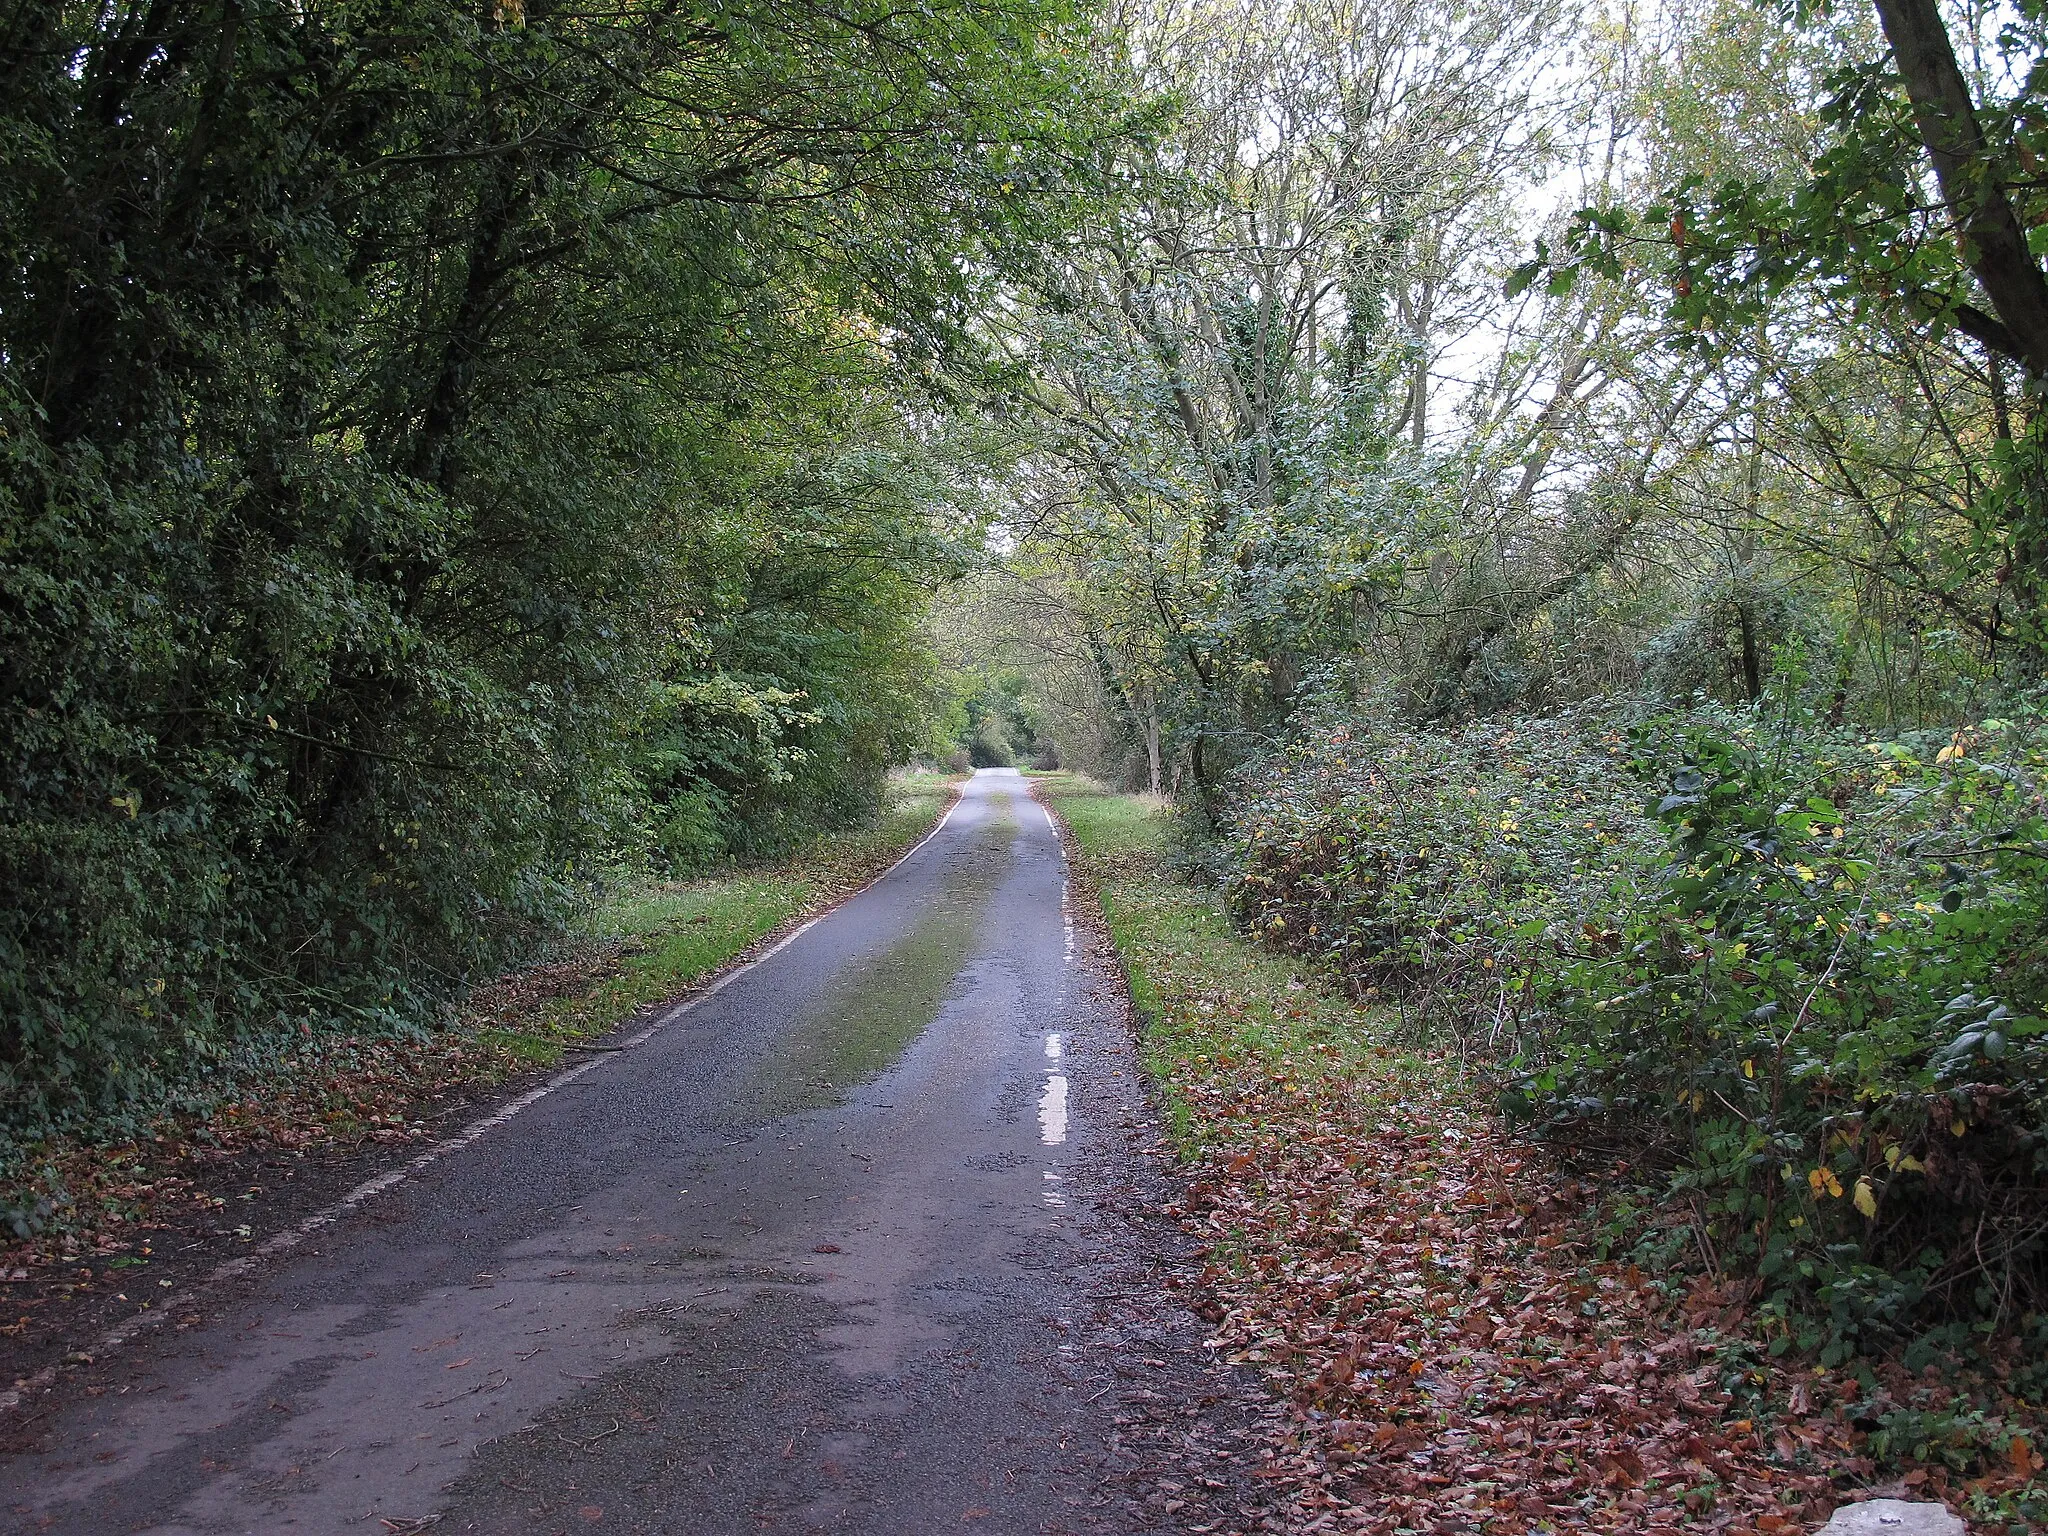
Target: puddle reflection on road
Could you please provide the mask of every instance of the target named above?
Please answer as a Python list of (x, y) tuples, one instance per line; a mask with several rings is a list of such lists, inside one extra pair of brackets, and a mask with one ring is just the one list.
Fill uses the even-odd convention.
[(946, 862), (920, 914), (888, 947), (853, 962), (833, 977), (790, 1023), (736, 1096), (736, 1106), (775, 1118), (840, 1102), (853, 1086), (872, 1080), (889, 1068), (936, 1017), (979, 943), (985, 909), (1009, 875), (1017, 826), (1008, 796), (999, 792), (987, 796), (982, 819), (936, 851)]

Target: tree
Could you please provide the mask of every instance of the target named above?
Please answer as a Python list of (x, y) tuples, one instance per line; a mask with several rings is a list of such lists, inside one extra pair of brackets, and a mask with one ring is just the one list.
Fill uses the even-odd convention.
[[(0, 656), (0, 1066), (0, 1114), (17, 1127), (137, 1101), (299, 1026), (413, 1019), (532, 924), (552, 920), (648, 808), (632, 803), (632, 752), (681, 686), (730, 701), (788, 696), (785, 726), (843, 746), (844, 787), (790, 775), (788, 794), (852, 802), (899, 730), (848, 675), (912, 639), (922, 594), (943, 568), (950, 495), (913, 485), (876, 500), (860, 459), (915, 458), (930, 412), (984, 398), (990, 383), (970, 325), (992, 287), (1096, 180), (1096, 144), (1118, 125), (1074, 73), (1078, 16), (1056, 0), (946, 0), (924, 7), (390, 0), (127, 0), (102, 6), (15, 4), (0, 15)], [(819, 614), (764, 641), (765, 615), (816, 599)], [(787, 517), (774, 534), (739, 497), (768, 487)], [(808, 585), (730, 599), (736, 571)], [(859, 610), (823, 634), (829, 602)]]
[(1419, 1), (1386, 8), (1360, 4), (1256, 4), (1230, 11), (1134, 10), (1110, 63), (1180, 104), (1180, 120), (1134, 177), (1142, 189), (1086, 228), (1069, 258), (1041, 273), (1012, 345), (1035, 369), (1041, 474), (1017, 515), (1032, 552), (1064, 570), (1077, 621), (1121, 709), (1139, 724), (1151, 755), (1184, 752), (1188, 787), (1210, 805), (1232, 761), (1283, 721), (1309, 666), (1370, 618), (1378, 587), (1404, 579), (1399, 545), (1418, 520), (1459, 402), (1440, 381), (1441, 357), (1485, 325), (1484, 253), (1498, 234), (1510, 179), (1541, 154), (1542, 114), (1532, 114), (1538, 57), (1555, 19), (1545, 7), (1447, 7)]
[[(1674, 340), (1696, 349), (1727, 349), (1774, 323), (1774, 307), (1788, 294), (1806, 294), (1841, 311), (1847, 321), (1918, 336), (1921, 349), (1939, 349), (1952, 330), (1978, 345), (1989, 393), (1988, 434), (1974, 449), (1982, 487), (1970, 500), (1969, 558), (2002, 589), (1990, 627), (2036, 666), (2048, 639), (2042, 616), (2048, 584), (2048, 472), (2037, 400), (2048, 371), (2048, 287), (2031, 230), (2048, 217), (2048, 201), (2029, 168), (2047, 146), (2039, 99), (2048, 82), (2048, 41), (2038, 6), (1945, 19), (1933, 0), (1877, 0), (1882, 47), (1824, 8), (1801, 14), (1801, 25), (1823, 30), (1852, 59), (1825, 79), (1824, 135), (1797, 174), (1687, 176), (1638, 215), (1619, 203), (1584, 208), (1566, 233), (1557, 265), (1545, 249), (1517, 273), (1515, 285), (1527, 285), (1550, 266), (1562, 285), (1577, 271), (1618, 273), (1631, 247), (1654, 249), (1668, 276)], [(2010, 389), (2004, 368), (2016, 367), (2025, 387)], [(1955, 44), (1960, 34), (1972, 63), (1966, 70)]]

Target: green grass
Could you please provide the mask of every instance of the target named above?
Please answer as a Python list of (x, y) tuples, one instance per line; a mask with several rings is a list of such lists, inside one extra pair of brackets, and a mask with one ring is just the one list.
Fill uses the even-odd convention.
[[(836, 900), (884, 868), (931, 828), (953, 796), (953, 776), (913, 771), (892, 776), (882, 811), (870, 825), (826, 838), (781, 866), (683, 882), (657, 883), (621, 889), (586, 918), (583, 956), (567, 965), (567, 978), (536, 971), (544, 984), (510, 1009), (492, 1007), (502, 1023), (478, 1030), (478, 1039), (511, 1068), (554, 1065), (569, 1048), (610, 1032), (646, 1006), (675, 997), (776, 930)], [(493, 1000), (509, 991), (516, 1001), (521, 977), (486, 990)]]
[(1176, 879), (1164, 865), (1171, 828), (1166, 808), (1149, 796), (1115, 794), (1076, 774), (1052, 774), (1038, 779), (1038, 789), (1071, 831), (1080, 873), (1095, 889), (1143, 1024), (1144, 1065), (1162, 1087), (1169, 1129), (1184, 1152), (1192, 1152), (1217, 1131), (1197, 1111), (1205, 1086), (1253, 1070), (1308, 1087), (1341, 1084), (1395, 1097), (1409, 1086), (1441, 1089), (1444, 1066), (1413, 1056), (1399, 1045), (1400, 1022), (1386, 1009), (1364, 1008), (1332, 992), (1288, 958), (1249, 943), (1234, 928), (1216, 893)]

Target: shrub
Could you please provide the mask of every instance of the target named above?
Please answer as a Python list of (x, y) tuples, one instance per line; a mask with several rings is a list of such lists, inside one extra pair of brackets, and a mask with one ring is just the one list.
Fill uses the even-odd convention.
[(2048, 1222), (2048, 1062), (2042, 1015), (2048, 996), (2048, 749), (2036, 722), (1992, 721), (1949, 735), (1858, 746), (1824, 734), (1696, 724), (1645, 742), (1666, 756), (1665, 789), (1647, 808), (1668, 839), (1650, 900), (1612, 904), (1608, 923), (1568, 933), (1552, 926), (1519, 963), (1529, 1004), (1519, 1017), (1520, 1068), (1506, 1101), (1568, 1141), (1619, 1135), (1657, 1151), (1712, 1251), (1821, 1308), (1836, 1358), (1873, 1339), (1896, 1341), (1932, 1315), (2007, 1319), (2048, 1303), (2040, 1238)]
[(1995, 1328), (2048, 1308), (2048, 801), (2048, 737), (2037, 714), (1868, 744), (1804, 715), (1700, 708), (1634, 725), (1601, 713), (1422, 732), (1370, 717), (1310, 717), (1298, 743), (1259, 770), (1233, 824), (1228, 895), (1237, 920), (1272, 944), (1327, 964), (1357, 995), (1391, 994), (1490, 1054), (1506, 1110), (1576, 1152), (1613, 1151), (1657, 1176), (1706, 1266), (1746, 1273), (1769, 1290), (1778, 1348), (1816, 1347), (1830, 1360), (1898, 1345), (1945, 1319)]
[(1232, 821), (1227, 892), (1238, 922), (1273, 945), (1327, 964), (1360, 997), (1392, 992), (1449, 1023), (1463, 1017), (1474, 997), (1499, 990), (1523, 927), (1568, 916), (1581, 902), (1645, 865), (1655, 846), (1641, 828), (1627, 736), (1618, 721), (1601, 715), (1473, 724), (1443, 733), (1408, 729), (1384, 715), (1316, 719), (1293, 746), (1259, 770), (1256, 791)]

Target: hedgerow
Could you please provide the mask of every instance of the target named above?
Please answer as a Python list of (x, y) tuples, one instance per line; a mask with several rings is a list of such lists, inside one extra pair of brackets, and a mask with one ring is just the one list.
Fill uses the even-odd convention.
[(1322, 959), (1357, 993), (1391, 995), (1480, 1054), (1500, 1085), (1502, 1108), (1569, 1150), (1613, 1154), (1657, 1179), (1650, 1251), (1747, 1284), (1776, 1350), (1815, 1349), (1831, 1365), (1867, 1351), (1946, 1349), (1983, 1334), (2038, 1334), (2048, 1295), (2048, 734), (2036, 709), (1951, 730), (1865, 742), (1793, 708), (1624, 719), (1601, 713), (1428, 732), (1349, 715), (1321, 719), (1256, 781), (1235, 823), (1230, 894), (1238, 920), (1273, 944)]
[(1445, 1021), (1461, 1020), (1471, 999), (1500, 992), (1527, 925), (1594, 911), (1646, 871), (1654, 845), (1636, 812), (1641, 796), (1627, 730), (1609, 715), (1477, 723), (1441, 732), (1421, 731), (1376, 711), (1345, 711), (1311, 721), (1296, 743), (1267, 765), (1232, 826), (1229, 895), (1238, 921), (1273, 945), (1326, 963), (1358, 997), (1390, 995)]
[(1068, 219), (1124, 109), (1080, 77), (1079, 14), (1031, 0), (849, 17), (826, 8), (726, 8), (715, 33), (675, 9), (452, 4), (162, 4), (13, 7), (0, 33), (0, 855), (0, 1174), (51, 1138), (120, 1137), (293, 1071), (307, 1041), (427, 1031), (465, 987), (552, 941), (623, 864), (673, 874), (780, 854), (875, 811), (886, 767), (922, 744), (933, 691), (919, 625), (933, 587), (981, 555), (981, 488), (1006, 456), (979, 411), (1008, 370), (968, 317)]

